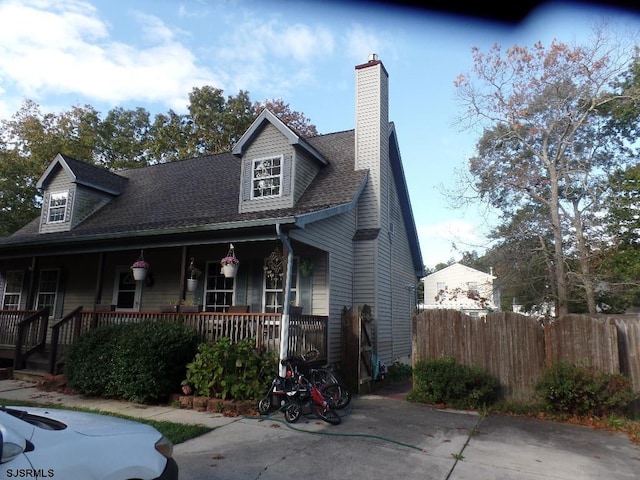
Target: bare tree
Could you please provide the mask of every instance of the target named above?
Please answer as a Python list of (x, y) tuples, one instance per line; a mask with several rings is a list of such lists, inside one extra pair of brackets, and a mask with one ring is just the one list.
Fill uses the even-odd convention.
[(635, 50), (630, 36), (623, 42), (609, 39), (605, 28), (595, 28), (592, 42), (588, 45), (570, 45), (554, 41), (547, 49), (539, 41), (532, 48), (515, 46), (504, 51), (496, 44), (486, 53), (473, 49), (474, 73), (460, 75), (455, 82), (459, 100), (466, 110), (460, 120), (469, 127), (480, 125), (485, 130), (477, 145), (477, 155), (469, 160), (469, 178), (475, 198), (487, 203), (501, 211), (505, 223), (528, 209), (536, 212), (539, 232), (549, 232), (552, 244), (551, 266), (553, 272), (549, 282), (553, 289), (557, 316), (569, 312), (569, 283), (570, 272), (583, 290), (589, 312), (595, 312), (594, 280), (590, 261), (596, 236), (592, 235), (594, 214), (602, 208), (601, 199), (608, 172), (612, 167), (628, 160), (606, 134), (601, 110), (636, 93), (617, 93), (611, 85), (633, 64)]

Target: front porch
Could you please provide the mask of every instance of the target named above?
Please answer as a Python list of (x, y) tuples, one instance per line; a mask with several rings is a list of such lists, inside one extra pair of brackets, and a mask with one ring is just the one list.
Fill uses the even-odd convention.
[[(235, 342), (245, 339), (252, 339), (257, 349), (280, 354), (280, 337), (283, 315), (279, 313), (266, 313), (176, 312), (166, 313), (158, 311), (134, 312), (85, 310), (79, 307), (62, 319), (49, 326), (49, 309), (37, 311), (27, 310), (0, 310), (0, 359), (13, 362), (14, 370), (35, 369), (30, 366), (39, 357), (44, 364), (39, 368), (46, 373), (62, 373), (65, 350), (81, 335), (99, 326), (112, 325), (129, 322), (160, 321), (179, 322), (196, 330), (200, 336), (201, 342), (214, 342), (224, 336)], [(289, 315), (288, 354), (300, 354), (315, 348), (320, 352), (320, 361), (327, 361), (327, 331), (328, 317), (312, 315)]]

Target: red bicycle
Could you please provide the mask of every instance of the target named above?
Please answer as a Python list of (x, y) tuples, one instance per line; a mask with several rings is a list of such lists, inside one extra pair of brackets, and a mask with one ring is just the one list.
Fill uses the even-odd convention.
[(323, 388), (315, 385), (303, 376), (299, 374), (296, 392), (290, 399), (290, 402), (284, 409), (285, 420), (290, 423), (295, 423), (304, 415), (314, 414), (319, 418), (333, 425), (341, 424), (341, 418), (336, 411), (336, 405), (335, 400), (331, 395), (323, 393)]

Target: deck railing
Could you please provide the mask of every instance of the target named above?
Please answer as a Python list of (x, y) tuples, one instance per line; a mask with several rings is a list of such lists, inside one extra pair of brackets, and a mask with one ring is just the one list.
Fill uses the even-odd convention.
[[(186, 313), (182, 312), (174, 313), (155, 312), (85, 311), (79, 307), (51, 327), (47, 340), (50, 345), (50, 358), (49, 365), (50, 373), (57, 373), (67, 348), (81, 335), (98, 326), (149, 321), (164, 321), (177, 322), (190, 327), (198, 332), (202, 342), (211, 343), (222, 337), (228, 337), (234, 342), (246, 339), (254, 340), (257, 350), (278, 353), (280, 349), (280, 334), (282, 315), (278, 313), (228, 313), (208, 312)], [(298, 355), (315, 348), (320, 352), (320, 360), (327, 360), (327, 328), (328, 318), (324, 316), (302, 315), (289, 315), (289, 338), (287, 355)], [(15, 329), (14, 324), (34, 312), (0, 311), (0, 344), (10, 347), (16, 346), (17, 337), (8, 333)]]
[(26, 312), (22, 318), (12, 317), (12, 321), (8, 325), (15, 333), (14, 346), (15, 344), (14, 364), (14, 368), (23, 368), (26, 358), (31, 354), (44, 347), (46, 343), (48, 330), (49, 309), (48, 307), (35, 312)]

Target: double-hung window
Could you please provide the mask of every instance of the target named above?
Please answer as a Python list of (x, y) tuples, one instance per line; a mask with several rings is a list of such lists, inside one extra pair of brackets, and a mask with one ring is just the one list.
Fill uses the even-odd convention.
[(278, 196), (281, 194), (282, 177), (282, 156), (273, 157), (254, 160), (252, 164), (252, 198), (260, 198)]
[(51, 316), (54, 316), (58, 286), (59, 274), (59, 270), (55, 269), (47, 269), (42, 271), (41, 269), (39, 278), (37, 298), (37, 308), (41, 309), (49, 306)]
[(112, 302), (117, 311), (139, 311), (141, 303), (143, 282), (134, 280), (131, 268), (128, 266), (120, 265), (116, 267), (116, 273), (114, 283)]
[(221, 272), (221, 264), (217, 262), (208, 263), (207, 269), (205, 289), (204, 307), (205, 311), (212, 312), (227, 312), (229, 307), (233, 305), (234, 285), (234, 278), (227, 278)]
[(21, 271), (8, 271), (6, 277), (3, 299), (2, 300), (2, 309), (7, 310), (16, 310), (20, 309), (20, 304), (24, 273)]
[(68, 196), (68, 192), (60, 192), (56, 193), (52, 193), (50, 197), (48, 209), (48, 223), (55, 223), (64, 221), (67, 208)]

